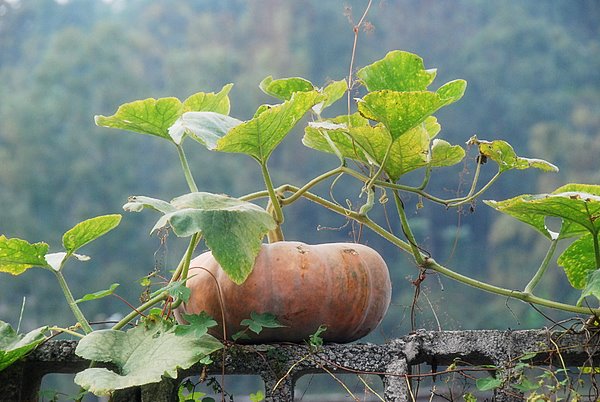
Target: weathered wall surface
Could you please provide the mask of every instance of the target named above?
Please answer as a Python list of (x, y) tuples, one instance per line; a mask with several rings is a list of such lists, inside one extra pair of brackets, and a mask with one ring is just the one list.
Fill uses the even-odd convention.
[[(328, 344), (315, 351), (306, 345), (278, 344), (245, 346), (239, 345), (228, 347), (222, 355), (214, 356), (214, 362), (208, 369), (208, 374), (221, 374), (224, 362), (225, 374), (257, 374), (265, 381), (266, 401), (293, 401), (295, 380), (306, 374), (327, 372), (342, 373), (363, 373), (379, 375), (383, 380), (385, 401), (411, 401), (411, 382), (415, 377), (411, 370), (413, 366), (426, 363), (434, 370), (441, 370), (457, 362), (467, 363), (472, 366), (493, 365), (503, 369), (499, 375), (510, 377), (512, 368), (522, 355), (537, 352), (530, 364), (559, 367), (597, 366), (598, 353), (600, 346), (597, 333), (552, 332), (545, 330), (503, 331), (444, 331), (440, 332), (422, 331), (394, 340), (382, 345), (368, 344)], [(90, 363), (74, 355), (76, 341), (49, 341), (41, 346), (23, 361), (0, 373), (0, 401), (35, 401), (42, 377), (49, 373), (74, 373), (87, 368)], [(117, 392), (112, 398), (116, 401), (177, 401), (177, 380), (167, 379), (160, 383)], [(510, 386), (495, 391), (495, 401), (511, 401), (522, 400), (522, 396)], [(198, 374), (199, 367), (180, 373), (180, 378)]]

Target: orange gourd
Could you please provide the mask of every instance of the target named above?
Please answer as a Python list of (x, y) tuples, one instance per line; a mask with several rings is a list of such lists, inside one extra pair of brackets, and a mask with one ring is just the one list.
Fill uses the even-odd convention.
[[(283, 241), (263, 245), (256, 259), (253, 271), (243, 285), (237, 285), (228, 278), (209, 251), (192, 260), (187, 285), (192, 291), (190, 299), (177, 308), (174, 315), (183, 323), (182, 313), (195, 314), (205, 311), (220, 324), (210, 332), (222, 338), (222, 307), (228, 337), (243, 328), (239, 323), (244, 319), (249, 318), (251, 313), (273, 313), (286, 328), (265, 328), (259, 335), (251, 334), (251, 342), (302, 342), (317, 330), (320, 325), (327, 325), (327, 331), (322, 334), (324, 341), (342, 343), (359, 339), (375, 329), (384, 317), (391, 299), (391, 286), (388, 269), (382, 257), (374, 250), (361, 244), (339, 243), (308, 245), (298, 242)], [(222, 305), (219, 297), (215, 278), (222, 293)]]

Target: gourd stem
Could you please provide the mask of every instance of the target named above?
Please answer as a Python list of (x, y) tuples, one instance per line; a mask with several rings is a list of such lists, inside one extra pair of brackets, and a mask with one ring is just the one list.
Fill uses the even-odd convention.
[(553, 256), (559, 239), (557, 238), (551, 240), (551, 243), (549, 248), (544, 259), (541, 264), (536, 273), (530, 281), (526, 286), (523, 293), (532, 293), (533, 290), (537, 285), (541, 279), (548, 267), (549, 263)]
[(396, 189), (393, 193), (396, 206), (400, 218), (402, 230), (407, 239), (409, 244), (410, 244), (412, 253), (418, 266), (422, 266), (423, 262), (422, 254), (417, 244), (416, 240), (408, 222), (406, 214), (403, 203)]
[(121, 319), (121, 320), (111, 328), (114, 330), (118, 330), (122, 328), (142, 312), (160, 302), (166, 300), (169, 296), (168, 292), (162, 292), (144, 303)]
[(183, 148), (181, 144), (176, 144), (176, 146), (181, 164), (184, 175), (189, 188), (191, 192), (198, 192), (198, 188), (195, 182), (193, 177), (186, 157)]
[(52, 269), (50, 270), (54, 273), (57, 279), (69, 306), (78, 322), (83, 330), (87, 334), (94, 332), (84, 315), (80, 308), (79, 308), (61, 271)]
[[(270, 243), (272, 243), (280, 241), (284, 241), (284, 237), (283, 233), (279, 224), (276, 224), (276, 225), (275, 229), (268, 231), (267, 236), (269, 244)], [(266, 209), (267, 212), (273, 216), (274, 212), (274, 208), (271, 199), (269, 199)]]

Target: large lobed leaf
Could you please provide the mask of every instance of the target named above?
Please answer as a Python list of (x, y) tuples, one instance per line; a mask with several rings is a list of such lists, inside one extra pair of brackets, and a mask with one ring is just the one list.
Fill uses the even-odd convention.
[(462, 80), (456, 80), (446, 84), (436, 92), (422, 91), (398, 92), (400, 91), (383, 90), (369, 93), (358, 102), (358, 110), (366, 118), (383, 123), (389, 131), (393, 141), (397, 140), (401, 136), (422, 122), (429, 116), (442, 107), (450, 104), (458, 100), (463, 96), (466, 86), (466, 82)]
[(5, 272), (14, 275), (20, 275), (28, 269), (35, 266), (42, 267), (49, 267), (45, 257), (48, 251), (48, 244), (40, 242), (32, 244), (24, 240), (16, 238), (7, 238), (3, 235), (0, 235), (0, 272)]
[(596, 300), (600, 300), (600, 270), (594, 270), (589, 273), (586, 286), (585, 286), (577, 303), (578, 306), (582, 305), (585, 298), (589, 296), (595, 296)]
[(587, 285), (590, 273), (600, 267), (596, 266), (595, 254), (593, 242), (593, 238), (591, 234), (587, 234), (578, 239), (569, 246), (558, 258), (557, 263), (562, 266), (569, 281), (572, 286), (577, 289), (582, 289)]
[(17, 334), (15, 330), (6, 322), (0, 321), (0, 372), (15, 362), (23, 357), (37, 347), (41, 343), (47, 339), (44, 333), (47, 329), (47, 327), (41, 327), (33, 330), (25, 334)]
[(229, 84), (224, 86), (219, 93), (207, 93), (199, 92), (189, 97), (183, 102), (176, 98), (170, 97), (157, 99), (151, 98), (122, 104), (112, 116), (95, 115), (95, 121), (98, 126), (120, 129), (161, 137), (170, 141), (175, 141), (169, 134), (168, 130), (184, 112), (197, 111), (215, 112), (221, 114), (228, 114), (230, 107), (228, 94), (233, 84)]
[(242, 123), (241, 121), (226, 115), (213, 112), (186, 112), (169, 128), (168, 132), (173, 141), (177, 144), (181, 144), (186, 135), (200, 143), (210, 150), (214, 150), (217, 145), (217, 141), (233, 128)]
[(436, 77), (436, 69), (425, 70), (422, 58), (417, 55), (407, 52), (397, 50), (389, 52), (382, 60), (377, 61), (370, 65), (364, 67), (356, 73), (359, 78), (369, 91), (389, 90), (396, 91), (419, 91), (426, 90)]
[(440, 127), (435, 117), (429, 116), (425, 121), (411, 129), (397, 140), (393, 142), (388, 130), (381, 124), (370, 126), (367, 120), (358, 114), (348, 116), (341, 116), (329, 121), (310, 123), (306, 129), (303, 143), (311, 148), (360, 161), (366, 164), (373, 163), (380, 166), (391, 143), (390, 153), (384, 169), (387, 174), (394, 182), (406, 173), (429, 164), (434, 167), (449, 166), (459, 162), (465, 155), (464, 149), (459, 146), (453, 146), (444, 141), (438, 140), (430, 141), (440, 132)]
[(264, 109), (261, 113), (257, 113), (254, 118), (235, 127), (217, 142), (217, 151), (243, 153), (255, 158), (259, 163), (265, 163), (272, 152), (310, 108), (322, 100), (324, 96), (315, 91), (295, 92), (290, 100), (278, 105)]
[(552, 239), (552, 234), (546, 227), (545, 222), (546, 216), (562, 218), (562, 224), (558, 238), (566, 238), (583, 234), (588, 232), (595, 234), (600, 233), (600, 189), (600, 185), (568, 184), (548, 194), (522, 195), (502, 201), (488, 200), (484, 202), (499, 211), (512, 216), (532, 226), (546, 236)]
[(201, 232), (207, 245), (212, 251), (214, 257), (232, 280), (239, 284), (245, 281), (252, 270), (255, 258), (258, 254), (262, 240), (268, 231), (274, 229), (276, 225), (271, 215), (257, 205), (224, 195), (199, 192), (184, 195), (174, 199), (169, 203), (147, 197), (132, 197), (124, 208), (134, 211), (139, 211), (146, 206), (164, 213), (152, 230), (154, 230), (169, 224), (177, 236), (185, 237)]
[(86, 335), (78, 344), (75, 354), (92, 361), (109, 362), (115, 365), (119, 372), (112, 371), (105, 368), (89, 368), (77, 374), (74, 381), (87, 390), (99, 396), (108, 396), (115, 390), (127, 388), (161, 381), (162, 377), (177, 378), (177, 369), (186, 369), (215, 351), (221, 349), (222, 345), (217, 339), (207, 334), (197, 337), (194, 332), (184, 332), (176, 335), (173, 325), (163, 322), (157, 322), (139, 326), (126, 332), (111, 330), (99, 330)]

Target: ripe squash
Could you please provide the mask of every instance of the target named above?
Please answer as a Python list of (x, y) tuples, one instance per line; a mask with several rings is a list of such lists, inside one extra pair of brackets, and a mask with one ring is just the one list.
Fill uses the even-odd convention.
[[(256, 259), (253, 271), (243, 285), (237, 285), (228, 278), (209, 251), (192, 260), (187, 285), (192, 291), (189, 301), (181, 304), (175, 312), (177, 319), (183, 323), (182, 313), (195, 314), (205, 311), (220, 324), (210, 332), (222, 339), (221, 306), (224, 312), (227, 337), (244, 328), (239, 323), (249, 317), (252, 312), (274, 314), (286, 328), (266, 328), (258, 335), (250, 332), (251, 342), (301, 342), (316, 331), (320, 325), (327, 325), (327, 330), (322, 335), (325, 341), (342, 343), (356, 340), (370, 333), (383, 319), (391, 300), (391, 284), (387, 267), (382, 257), (374, 250), (361, 244), (339, 243), (308, 245), (298, 242), (283, 241), (263, 245)], [(220, 302), (215, 277), (221, 290), (223, 307)]]

